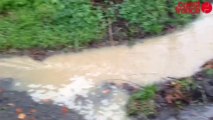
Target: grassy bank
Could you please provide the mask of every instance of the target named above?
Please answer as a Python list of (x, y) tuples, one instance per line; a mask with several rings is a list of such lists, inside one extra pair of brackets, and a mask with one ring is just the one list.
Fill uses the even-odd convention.
[[(138, 38), (143, 38), (147, 36), (165, 33), (189, 22), (196, 16), (194, 15), (179, 15), (175, 13), (175, 8), (180, 0), (173, 1), (165, 0), (158, 1), (154, 0), (149, 1), (145, 0), (45, 0), (47, 1), (39, 0), (0, 0), (0, 51), (6, 51), (10, 49), (26, 50), (27, 49), (51, 49), (74, 48), (79, 48), (89, 46), (94, 43), (108, 42), (109, 40), (114, 41), (121, 41), (125, 39)], [(194, 1), (192, 0), (183, 0), (186, 1)]]
[(133, 94), (129, 100), (128, 104), (127, 105), (127, 110), (129, 115), (135, 117), (142, 115), (151, 119), (154, 117), (160, 118), (162, 112), (167, 111), (166, 113), (170, 114), (167, 110), (174, 110), (176, 115), (177, 114), (179, 113), (177, 112), (186, 106), (191, 105), (198, 105), (208, 103), (212, 103), (213, 97), (212, 85), (213, 77), (213, 60), (211, 60), (202, 66), (202, 70), (194, 74), (193, 76), (176, 79), (177, 78), (170, 78), (171, 80), (170, 81), (145, 87), (138, 91)]

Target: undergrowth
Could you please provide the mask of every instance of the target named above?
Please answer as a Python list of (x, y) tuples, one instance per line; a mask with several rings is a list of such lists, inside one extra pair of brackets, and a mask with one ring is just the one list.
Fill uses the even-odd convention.
[(131, 97), (127, 106), (128, 110), (127, 110), (129, 115), (137, 115), (141, 113), (142, 113), (148, 116), (149, 115), (154, 114), (156, 111), (156, 106), (154, 100), (154, 99), (156, 96), (157, 89), (155, 85), (151, 86), (148, 86), (144, 88), (140, 91), (139, 91), (131, 96)]
[[(146, 35), (155, 35), (163, 33), (170, 28), (175, 28), (191, 21), (196, 15), (178, 15), (175, 11), (175, 6), (177, 6), (179, 1), (185, 2), (188, 1), (196, 1), (194, 0), (130, 0), (14, 0), (0, 0), (0, 51), (4, 51), (10, 49), (31, 49), (35, 48), (46, 49), (78, 48), (88, 46), (92, 43), (96, 43), (101, 42), (106, 34), (113, 37), (114, 33), (107, 33), (109, 29), (113, 29), (111, 25), (115, 22), (119, 22), (120, 19), (124, 19), (127, 23), (128, 32), (127, 35), (131, 35), (140, 31)], [(98, 5), (94, 4), (98, 3)]]
[(5, 50), (11, 48), (19, 49), (40, 48), (47, 48), (54, 49), (52, 48), (75, 47), (79, 47), (84, 46), (93, 41), (101, 39), (104, 33), (104, 25), (102, 21), (103, 17), (102, 11), (97, 8), (94, 8), (88, 0), (26, 0), (15, 0), (17, 1), (9, 0), (1, 0), (0, 3), (0, 49)]

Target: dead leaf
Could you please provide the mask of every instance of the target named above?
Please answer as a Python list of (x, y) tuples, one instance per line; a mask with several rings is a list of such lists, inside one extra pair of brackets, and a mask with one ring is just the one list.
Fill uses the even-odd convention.
[(18, 114), (23, 113), (23, 109), (21, 108), (16, 108), (16, 113)]
[(22, 113), (21, 112), (18, 116), (18, 119), (21, 120), (26, 120), (26, 116), (27, 118), (26, 114)]
[(167, 95), (165, 98), (167, 102), (167, 103), (172, 104), (173, 103), (173, 99), (174, 99), (172, 95)]
[(69, 109), (65, 106), (64, 105), (61, 109), (61, 111), (65, 114), (67, 114), (69, 111)]

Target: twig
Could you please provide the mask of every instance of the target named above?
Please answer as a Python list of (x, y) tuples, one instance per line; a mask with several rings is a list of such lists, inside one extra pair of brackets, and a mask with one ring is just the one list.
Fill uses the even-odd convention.
[(112, 27), (112, 23), (110, 17), (108, 20), (108, 27), (109, 25), (108, 30), (109, 40), (111, 45), (114, 46), (114, 41)]
[(180, 80), (178, 78), (170, 77), (166, 77), (173, 80)]
[(104, 79), (107, 80), (119, 80), (127, 82), (135, 85), (139, 87), (139, 88), (143, 88), (143, 86), (136, 83), (132, 82), (128, 80), (122, 79)]

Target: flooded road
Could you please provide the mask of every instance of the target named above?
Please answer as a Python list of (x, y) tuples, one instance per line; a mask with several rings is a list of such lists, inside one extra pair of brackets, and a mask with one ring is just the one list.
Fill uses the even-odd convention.
[[(213, 57), (213, 15), (205, 15), (184, 29), (168, 35), (146, 39), (143, 43), (138, 42), (135, 46), (130, 47), (123, 45), (119, 46), (85, 50), (79, 53), (73, 53), (54, 55), (41, 62), (35, 61), (28, 57), (23, 57), (1, 58), (0, 61), (0, 77), (5, 77), (14, 78), (19, 89), (27, 90), (35, 100), (48, 99), (54, 99), (55, 102), (59, 104), (64, 104), (81, 112), (80, 113), (85, 115), (87, 120), (128, 120), (123, 109), (128, 96), (116, 87), (110, 88), (110, 90), (114, 93), (105, 98), (99, 99), (101, 96), (94, 95), (105, 89), (104, 87), (96, 88), (97, 85), (106, 82), (122, 83), (124, 81), (129, 81), (143, 85), (157, 82), (161, 79), (168, 76), (177, 77), (189, 76), (198, 70), (201, 65)], [(78, 95), (88, 99), (84, 105), (81, 101), (78, 105), (76, 101)], [(100, 104), (94, 104), (100, 102)]]

